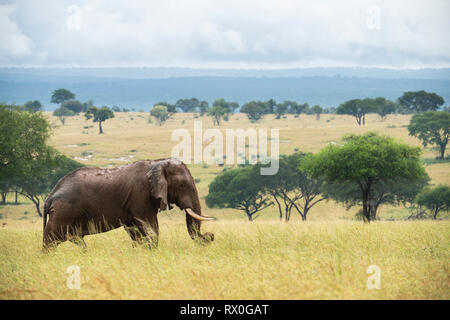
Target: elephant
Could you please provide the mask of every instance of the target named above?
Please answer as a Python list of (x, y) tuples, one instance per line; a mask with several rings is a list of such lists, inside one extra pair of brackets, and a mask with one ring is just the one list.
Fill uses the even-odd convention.
[(83, 238), (86, 235), (104, 232), (123, 226), (131, 238), (136, 243), (144, 243), (154, 246), (158, 244), (159, 229), (157, 215), (159, 211), (170, 209), (175, 205), (186, 212), (186, 221), (188, 233), (193, 240), (197, 239), (204, 244), (214, 241), (214, 234), (207, 232), (203, 234), (200, 231), (201, 221), (215, 220), (215, 218), (202, 215), (200, 202), (194, 180), (184, 162), (169, 158), (156, 160), (142, 160), (126, 165), (111, 168), (83, 167), (68, 174), (59, 180), (45, 201), (43, 219), (43, 246), (44, 252), (60, 243), (68, 240), (87, 248)]

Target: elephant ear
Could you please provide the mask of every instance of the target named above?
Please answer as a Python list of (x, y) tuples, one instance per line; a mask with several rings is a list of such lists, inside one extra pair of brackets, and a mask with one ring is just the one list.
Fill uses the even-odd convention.
[(168, 203), (167, 197), (168, 189), (168, 185), (166, 177), (163, 163), (156, 163), (146, 174), (148, 178), (150, 187), (150, 191), (151, 195), (157, 199), (160, 199), (160, 210), (166, 210)]

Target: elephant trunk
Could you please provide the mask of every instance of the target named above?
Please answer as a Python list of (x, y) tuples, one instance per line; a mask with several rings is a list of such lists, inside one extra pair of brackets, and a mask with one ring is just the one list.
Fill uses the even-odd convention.
[(201, 207), (198, 198), (193, 202), (193, 208), (185, 208), (186, 216), (186, 221), (188, 232), (191, 238), (195, 240), (196, 239), (201, 239), (206, 242), (210, 242), (214, 240), (214, 235), (208, 232), (202, 235), (200, 231), (201, 221), (210, 221), (216, 219), (212, 217), (202, 216), (201, 211)]

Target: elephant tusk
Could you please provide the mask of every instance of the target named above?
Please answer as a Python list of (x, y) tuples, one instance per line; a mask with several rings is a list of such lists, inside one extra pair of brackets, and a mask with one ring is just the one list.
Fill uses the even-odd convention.
[(197, 220), (204, 221), (209, 221), (216, 220), (216, 218), (214, 217), (201, 216), (197, 214), (191, 209), (190, 208), (186, 208), (185, 210), (187, 214), (188, 214), (193, 218)]

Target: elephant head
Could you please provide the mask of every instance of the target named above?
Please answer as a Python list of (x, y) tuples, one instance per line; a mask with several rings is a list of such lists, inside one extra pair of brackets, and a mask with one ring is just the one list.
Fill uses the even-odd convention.
[(173, 159), (165, 159), (154, 162), (147, 174), (149, 180), (151, 196), (159, 200), (159, 210), (164, 210), (168, 207), (172, 210), (172, 203), (186, 212), (186, 220), (188, 232), (192, 239), (201, 239), (206, 242), (210, 242), (214, 240), (214, 235), (208, 232), (204, 234), (200, 234), (200, 229), (201, 221), (206, 221), (215, 220), (215, 218), (202, 215), (200, 202), (194, 180), (189, 170), (183, 162)]

